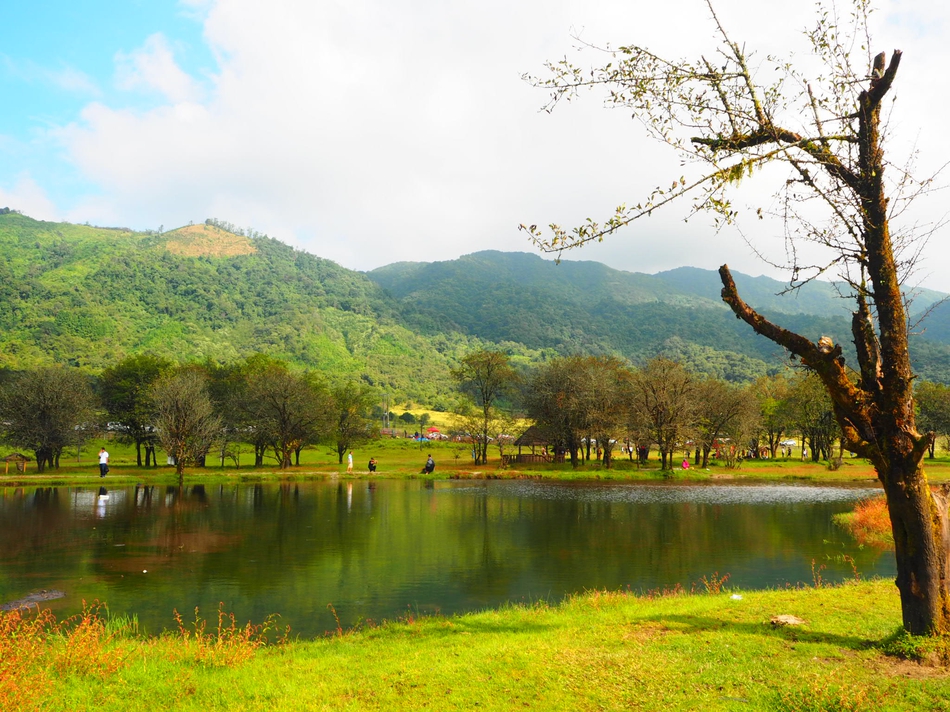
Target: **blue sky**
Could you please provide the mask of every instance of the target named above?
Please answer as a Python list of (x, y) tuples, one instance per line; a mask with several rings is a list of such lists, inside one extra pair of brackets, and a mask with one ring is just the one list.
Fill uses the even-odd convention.
[[(113, 0), (84, 3), (40, 0), (6, 4), (0, 24), (0, 202), (39, 219), (167, 229), (213, 217), (256, 229), (354, 269), (369, 269), (400, 260), (447, 260), (479, 249), (532, 250), (517, 224), (576, 224), (588, 217), (606, 218), (620, 202), (634, 202), (681, 172), (675, 154), (647, 140), (624, 112), (605, 111), (594, 95), (548, 115), (538, 111), (545, 97), (521, 81), (522, 72), (539, 72), (544, 61), (572, 53), (572, 33), (596, 44), (639, 42), (673, 57), (712, 50), (709, 13), (702, 0), (455, 0), (269, 0)], [(937, 0), (888, 0), (876, 16), (874, 35), (881, 49), (905, 49), (893, 128), (896, 148), (919, 147), (921, 172), (945, 164), (948, 10)], [(570, 256), (633, 271), (653, 272), (687, 264), (713, 270), (724, 261), (746, 273), (781, 275), (757, 259), (737, 232), (714, 233), (702, 217), (683, 223), (684, 211), (673, 209), (615, 237)], [(755, 0), (722, 0), (716, 11), (733, 34), (766, 54), (801, 49), (801, 29), (814, 20), (811, 4), (786, 4), (780, 23)], [(756, 225), (756, 244), (767, 252), (784, 250), (779, 230)], [(950, 259), (950, 241), (934, 239), (924, 256), (935, 265)], [(950, 274), (936, 268), (923, 276), (927, 285), (950, 292)], [(940, 219), (946, 200), (939, 197), (918, 216), (924, 222)], [(765, 200), (752, 188), (749, 199)]]
[(184, 70), (197, 77), (206, 76), (215, 68), (215, 58), (202, 38), (203, 27), (199, 7), (189, 8), (173, 0), (98, 0), (89, 4), (55, 0), (35, 0), (31, 2), (7, 3), (0, 26), (0, 81), (7, 110), (0, 114), (0, 137), (3, 159), (2, 182), (9, 184), (19, 176), (28, 175), (40, 183), (53, 201), (67, 207), (77, 196), (96, 189), (69, 161), (62, 160), (57, 141), (49, 139), (48, 130), (74, 122), (83, 108), (93, 100), (146, 111), (158, 101), (152, 93), (122, 90), (115, 83), (117, 55), (140, 46), (155, 32), (174, 39), (177, 61)]

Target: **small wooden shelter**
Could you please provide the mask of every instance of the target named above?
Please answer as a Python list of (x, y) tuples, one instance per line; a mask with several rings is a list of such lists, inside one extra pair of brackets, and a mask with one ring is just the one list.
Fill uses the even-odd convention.
[(26, 463), (32, 460), (32, 458), (17, 452), (15, 452), (2, 458), (5, 464), (5, 474), (9, 474), (9, 466), (11, 462), (15, 463), (16, 472), (22, 473), (26, 473)]
[[(564, 459), (563, 454), (557, 454), (552, 446), (552, 438), (546, 433), (544, 429), (536, 425), (532, 425), (513, 443), (518, 449), (517, 454), (505, 455), (506, 464), (517, 463), (560, 462)], [(530, 448), (530, 452), (523, 452), (524, 448)]]

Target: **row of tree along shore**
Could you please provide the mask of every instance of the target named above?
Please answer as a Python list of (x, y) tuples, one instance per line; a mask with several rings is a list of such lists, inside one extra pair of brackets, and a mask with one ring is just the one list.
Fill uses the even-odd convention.
[[(449, 434), (472, 442), (474, 465), (488, 464), (490, 448), (497, 447), (502, 459), (510, 462), (514, 439), (532, 422), (546, 460), (569, 459), (573, 466), (596, 460), (609, 469), (618, 449), (629, 459), (645, 459), (655, 446), (663, 469), (673, 468), (675, 451), (684, 451), (704, 468), (713, 456), (728, 467), (737, 467), (744, 457), (775, 457), (788, 452), (789, 438), (798, 439), (801, 456), (840, 464), (840, 436), (827, 392), (814, 374), (801, 370), (764, 377), (744, 387), (694, 375), (676, 362), (656, 358), (639, 370), (613, 357), (568, 357), (554, 359), (528, 372), (517, 371), (503, 352), (483, 350), (469, 354), (452, 374), (460, 390)], [(295, 370), (282, 361), (260, 354), (233, 364), (178, 364), (146, 354), (127, 357), (92, 380), (79, 370), (57, 365), (9, 375), (0, 388), (0, 427), (6, 445), (34, 453), (39, 471), (58, 467), (63, 450), (107, 433), (134, 447), (138, 467), (156, 465), (156, 448), (164, 449), (181, 477), (185, 465), (203, 465), (207, 457), (236, 462), (242, 444), (252, 448), (256, 467), (272, 461), (281, 469), (300, 464), (301, 449), (318, 444), (333, 445), (341, 463), (347, 450), (380, 435), (380, 426), (398, 418), (381, 405), (383, 395), (361, 380), (330, 386), (313, 372)], [(946, 438), (950, 432), (950, 387), (921, 381), (916, 387), (920, 420)], [(408, 411), (399, 417), (406, 424), (416, 421)]]

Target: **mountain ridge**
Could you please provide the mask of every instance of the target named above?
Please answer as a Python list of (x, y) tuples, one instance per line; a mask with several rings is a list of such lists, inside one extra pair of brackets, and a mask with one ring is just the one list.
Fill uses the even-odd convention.
[[(450, 373), (460, 357), (476, 348), (497, 348), (508, 353), (518, 368), (566, 354), (615, 355), (639, 365), (656, 355), (674, 356), (696, 372), (742, 382), (785, 367), (784, 353), (734, 318), (719, 298), (716, 273), (684, 267), (653, 275), (624, 272), (593, 261), (565, 261), (558, 265), (535, 254), (484, 251), (439, 263), (399, 262), (362, 274), (262, 235), (238, 235), (215, 221), (161, 233), (38, 221), (16, 213), (0, 214), (0, 368), (17, 369), (53, 362), (67, 363), (94, 373), (132, 353), (151, 352), (178, 360), (233, 361), (259, 351), (323, 373), (330, 379), (363, 379), (395, 397), (448, 407), (455, 395)], [(781, 282), (735, 274), (741, 292), (784, 325), (815, 339), (827, 333), (847, 346), (849, 322), (825, 292), (787, 303), (816, 312), (791, 314), (768, 310), (767, 292)], [(937, 340), (916, 338), (921, 376), (950, 383), (950, 346)]]

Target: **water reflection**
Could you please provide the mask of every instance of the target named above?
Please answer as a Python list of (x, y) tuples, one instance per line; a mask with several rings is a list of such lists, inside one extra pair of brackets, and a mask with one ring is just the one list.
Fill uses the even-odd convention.
[(65, 614), (79, 609), (82, 600), (105, 599), (114, 613), (133, 613), (152, 632), (171, 624), (172, 609), (190, 613), (197, 606), (211, 614), (220, 602), (244, 620), (279, 612), (295, 631), (311, 636), (336, 627), (326, 604), (333, 604), (345, 625), (420, 612), (456, 612), (498, 605), (506, 601), (530, 601), (593, 588), (648, 590), (695, 583), (704, 575), (730, 573), (730, 584), (748, 588), (812, 582), (812, 562), (825, 567), (825, 580), (851, 576), (850, 556), (863, 575), (893, 575), (892, 555), (858, 549), (831, 521), (832, 514), (849, 509), (867, 490), (794, 486), (733, 486), (584, 485), (519, 482), (346, 481), (334, 482), (166, 487), (9, 489), (0, 491), (0, 604), (39, 588), (64, 589), (68, 597), (51, 605)]

